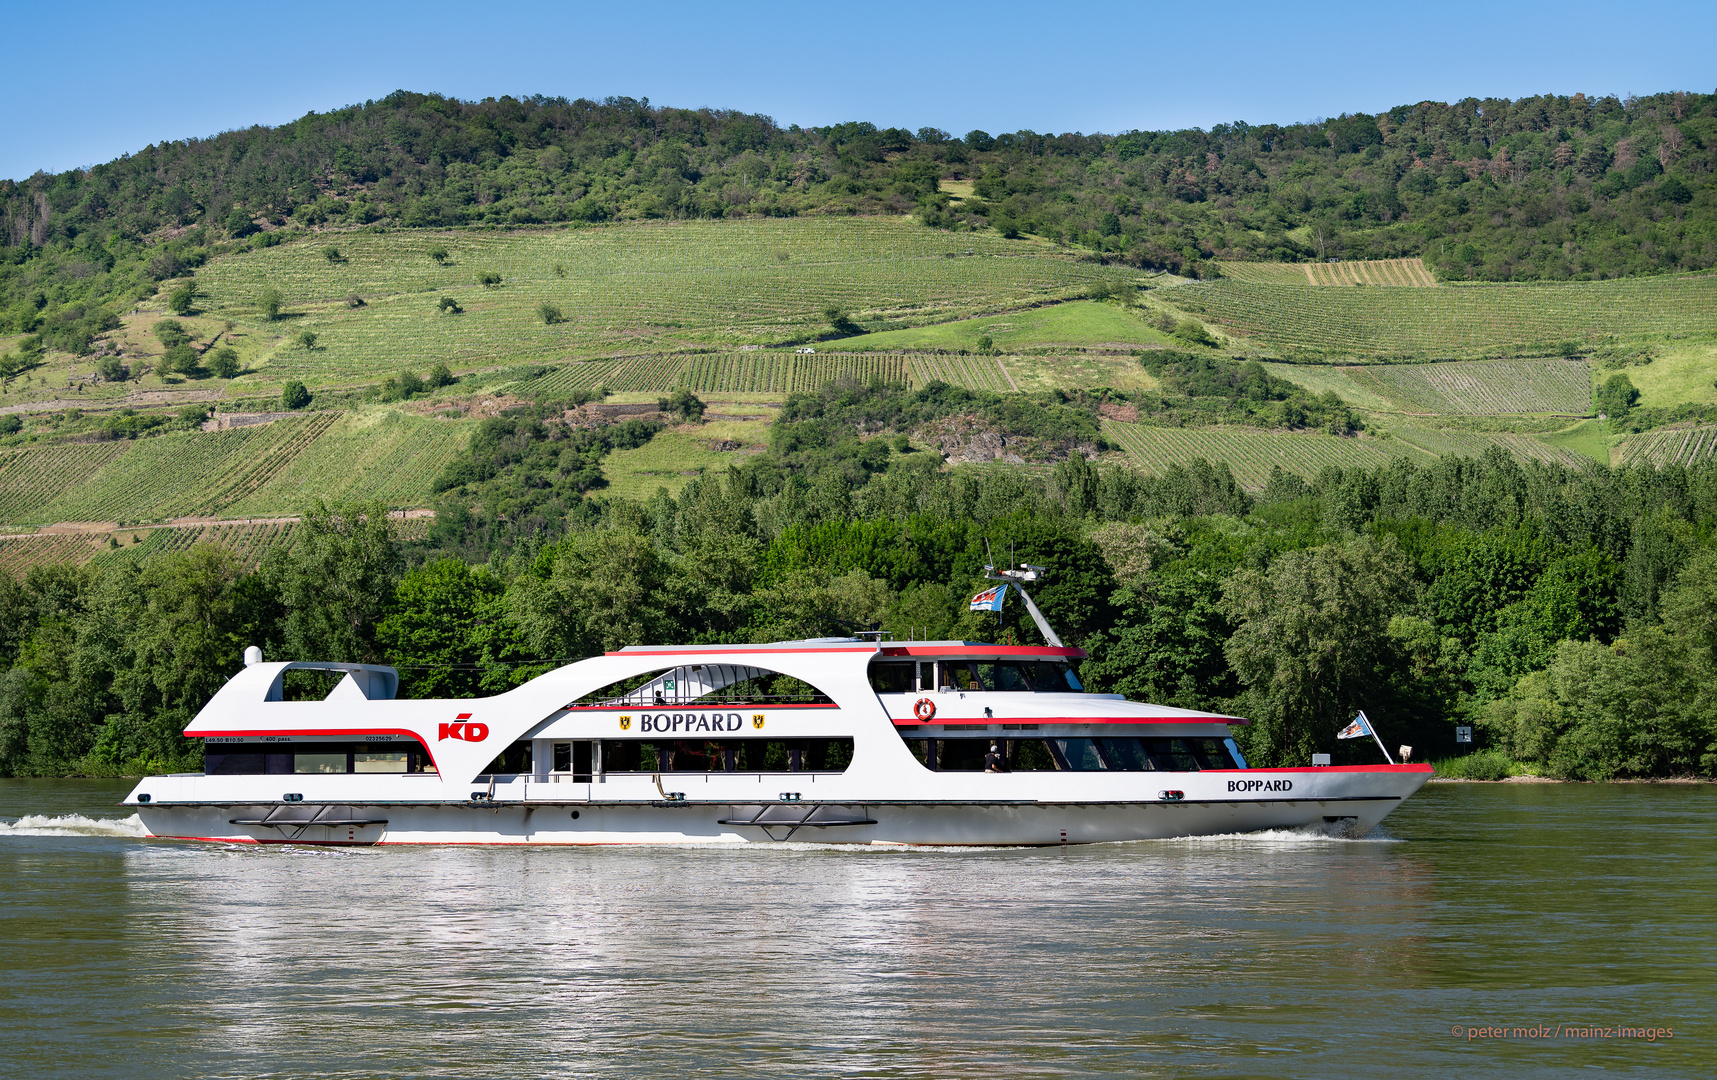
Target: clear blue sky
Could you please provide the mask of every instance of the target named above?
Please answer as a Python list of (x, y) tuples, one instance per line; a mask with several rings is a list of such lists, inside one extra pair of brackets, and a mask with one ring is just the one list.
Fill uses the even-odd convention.
[(156, 142), (289, 119), (407, 89), (471, 98), (516, 95), (647, 97), (658, 105), (735, 107), (805, 126), (864, 118), (888, 127), (1087, 132), (1293, 121), (1431, 99), (1559, 93), (1618, 94), (1717, 89), (1717, 2), (1694, 0), (1641, 4), (1471, 2), (1425, 4), (1233, 2), (1224, 4), (967, 2), (854, 4), (714, 3), (390, 3), (212, 4), (183, 0), (165, 5), (102, 2), (16, 5), (5, 14), (6, 60), (0, 67), (0, 178), (98, 163)]

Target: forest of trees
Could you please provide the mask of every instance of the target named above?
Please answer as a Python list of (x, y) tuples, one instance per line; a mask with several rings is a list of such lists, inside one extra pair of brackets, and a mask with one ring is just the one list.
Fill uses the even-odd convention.
[[(503, 496), (552, 483), (563, 467), (577, 475), (597, 452), (575, 431), (524, 410), (489, 430), (447, 479), (494, 516), (443, 520), (425, 541), (399, 542), (380, 506), (317, 509), (300, 528), (298, 542), (249, 572), (215, 546), (92, 567), (38, 566), (20, 583), (0, 578), (0, 774), (97, 773), (195, 764), (196, 749), (177, 734), (253, 643), (268, 655), (396, 663), (408, 696), (492, 694), (562, 662), (631, 643), (764, 641), (879, 627), (900, 635), (1032, 643), (1038, 632), (1015, 605), (997, 616), (965, 610), (991, 554), (1049, 566), (1052, 576), (1034, 595), (1063, 636), (1093, 652), (1081, 671), (1090, 688), (1254, 718), (1238, 737), (1254, 764), (1304, 763), (1313, 751), (1358, 761), (1370, 744), (1335, 742), (1334, 732), (1363, 707), (1386, 737), (1434, 758), (1454, 753), (1453, 724), (1476, 723), (1483, 749), (1463, 766), (1504, 772), (1512, 761), (1573, 779), (1717, 772), (1717, 466), (1575, 470), (1492, 454), (1419, 467), (1400, 459), (1378, 471), (1326, 469), (1310, 483), (1280, 472), (1254, 497), (1221, 467), (1199, 462), (1155, 476), (1097, 466), (1071, 451), (1048, 473), (941, 467), (892, 427), (912, 410), (889, 388), (851, 389), (795, 400), (765, 455), (642, 503), (602, 498), (599, 484), (560, 486), (558, 517)], [(874, 438), (818, 439), (868, 414)], [(1041, 430), (1075, 427), (1077, 419), (1046, 407)], [(650, 433), (625, 428), (599, 443), (623, 446)]]
[[(759, 215), (915, 213), (930, 227), (1031, 233), (1139, 267), (1208, 276), (1212, 261), (1422, 256), (1443, 278), (1497, 280), (1596, 278), (1712, 267), (1717, 255), (1717, 95), (1666, 93), (1640, 98), (1563, 96), (1430, 102), (1297, 124), (1223, 124), (1211, 129), (1105, 135), (915, 131), (857, 122), (804, 130), (738, 111), (669, 109), (634, 100), (494, 99), (472, 102), (401, 91), (382, 99), (291, 122), (158, 145), (94, 167), (0, 182), (0, 333), (36, 333), (35, 345), (81, 351), (129, 303), (223, 252), (337, 227), (506, 226)], [(973, 197), (951, 201), (940, 180), (972, 180)]]

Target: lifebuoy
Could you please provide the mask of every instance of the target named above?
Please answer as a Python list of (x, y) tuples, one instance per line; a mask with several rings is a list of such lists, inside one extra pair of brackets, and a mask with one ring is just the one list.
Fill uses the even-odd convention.
[(922, 722), (927, 722), (934, 717), (936, 710), (935, 704), (928, 698), (921, 698), (914, 704), (913, 711), (917, 719)]

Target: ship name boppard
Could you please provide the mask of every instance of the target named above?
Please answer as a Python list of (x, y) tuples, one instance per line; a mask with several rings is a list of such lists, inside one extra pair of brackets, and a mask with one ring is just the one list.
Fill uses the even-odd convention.
[(1246, 792), (1263, 790), (1268, 791), (1292, 791), (1293, 781), (1288, 779), (1279, 779), (1275, 780), (1228, 780), (1228, 792)]
[(638, 716), (640, 731), (665, 733), (678, 732), (716, 732), (741, 730), (743, 719), (739, 713), (665, 713), (653, 714), (643, 713)]

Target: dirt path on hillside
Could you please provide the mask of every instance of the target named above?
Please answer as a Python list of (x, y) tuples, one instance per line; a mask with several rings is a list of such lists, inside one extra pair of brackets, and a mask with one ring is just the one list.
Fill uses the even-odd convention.
[[(116, 522), (63, 522), (41, 527), (32, 532), (0, 533), (0, 541), (47, 536), (80, 535), (95, 536), (115, 532), (139, 533), (162, 528), (198, 528), (214, 525), (218, 526), (294, 524), (303, 522), (302, 516), (274, 516), (229, 519), (218, 517), (176, 517), (164, 523), (121, 526)], [(395, 520), (411, 520), (435, 517), (435, 512), (431, 508), (389, 511), (389, 518)]]

